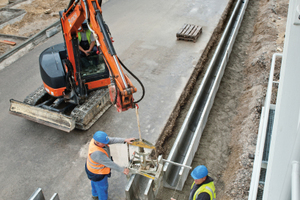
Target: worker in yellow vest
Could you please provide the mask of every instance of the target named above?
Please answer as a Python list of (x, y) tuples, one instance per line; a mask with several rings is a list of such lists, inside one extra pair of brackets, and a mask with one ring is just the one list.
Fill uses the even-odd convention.
[(78, 35), (78, 39), (79, 45), (80, 55), (83, 57), (91, 55), (92, 53), (96, 53), (97, 52), (97, 48), (95, 45), (95, 39), (93, 35), (89, 29), (88, 30), (87, 22), (85, 19), (84, 21), (79, 29)]
[[(215, 200), (216, 198), (215, 186), (214, 185), (213, 180), (209, 175), (208, 177), (208, 172), (207, 168), (203, 165), (199, 165), (192, 171), (191, 175), (194, 180), (193, 184), (192, 184), (190, 193), (189, 198), (189, 200)], [(176, 200), (173, 198), (171, 198), (171, 200)]]
[(117, 171), (122, 172), (126, 175), (130, 174), (129, 173), (129, 169), (121, 167), (112, 161), (110, 153), (110, 149), (108, 144), (123, 143), (130, 143), (136, 138), (123, 139), (125, 138), (108, 137), (106, 133), (102, 131), (98, 131), (94, 134), (89, 146), (88, 157), (85, 165), (85, 169), (88, 177), (91, 181), (92, 191), (92, 198), (98, 200), (96, 199), (103, 200), (107, 200), (108, 196), (108, 179), (111, 175), (111, 168)]

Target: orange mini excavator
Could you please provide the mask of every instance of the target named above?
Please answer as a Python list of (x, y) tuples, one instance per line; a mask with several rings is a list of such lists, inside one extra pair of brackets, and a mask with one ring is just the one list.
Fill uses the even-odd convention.
[[(101, 7), (101, 0), (71, 0), (66, 10), (59, 12), (64, 40), (64, 43), (55, 45), (43, 51), (39, 57), (40, 71), (43, 82), (43, 85), (27, 97), (21, 102), (11, 99), (10, 102), (10, 112), (36, 122), (41, 123), (68, 132), (75, 128), (86, 130), (91, 127), (104, 112), (109, 108), (111, 104), (115, 105), (119, 112), (127, 110), (134, 107), (144, 96), (144, 87), (138, 78), (132, 74), (120, 60), (117, 55), (112, 43), (111, 35), (108, 27), (103, 19)], [(90, 55), (85, 57), (80, 55), (78, 37), (78, 33), (84, 21), (93, 36), (98, 50)], [(141, 85), (143, 92), (142, 96), (139, 100), (134, 102), (133, 95), (137, 90), (124, 72), (123, 68), (127, 70)]]

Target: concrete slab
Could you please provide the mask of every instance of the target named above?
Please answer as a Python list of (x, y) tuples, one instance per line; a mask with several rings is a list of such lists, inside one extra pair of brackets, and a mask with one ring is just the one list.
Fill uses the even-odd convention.
[[(229, 0), (208, 0), (196, 1), (192, 0), (176, 1), (167, 0), (163, 1), (156, 0), (152, 1), (126, 0), (122, 1), (112, 0), (103, 5), (103, 13), (104, 19), (109, 26), (115, 41), (115, 48), (120, 58), (127, 67), (135, 73), (145, 85), (146, 95), (143, 101), (139, 103), (140, 125), (144, 139), (154, 143), (163, 129), (178, 99), (220, 18)], [(0, 113), (0, 149), (1, 153), (0, 166), (0, 196), (4, 199), (27, 199), (38, 187), (42, 188), (46, 199), (50, 198), (54, 193), (58, 193), (61, 199), (91, 199), (90, 184), (84, 171), (88, 143), (95, 131), (100, 130), (107, 132), (110, 136), (123, 137), (138, 137), (138, 130), (135, 111), (131, 110), (121, 113), (117, 113), (114, 107), (110, 108), (89, 131), (80, 131), (76, 130), (70, 133), (66, 133), (8, 114), (9, 100), (11, 98), (22, 100), (42, 83), (38, 67), (38, 56), (47, 47), (62, 42), (62, 36), (58, 34), (39, 45), (14, 63), (0, 71), (1, 98), (0, 107), (3, 112)], [(182, 27), (185, 22), (203, 27), (202, 35), (195, 43), (183, 41), (177, 41), (176, 36), (177, 31)], [(127, 180), (124, 175), (114, 171), (109, 181), (109, 199), (125, 199), (124, 187)], [(123, 154), (118, 155), (121, 161), (127, 160), (127, 152), (122, 149), (116, 149)], [(136, 81), (132, 79), (133, 83), (138, 87), (139, 91), (135, 96), (137, 100), (141, 94), (141, 90)], [(118, 164), (125, 165), (119, 161), (115, 160)]]

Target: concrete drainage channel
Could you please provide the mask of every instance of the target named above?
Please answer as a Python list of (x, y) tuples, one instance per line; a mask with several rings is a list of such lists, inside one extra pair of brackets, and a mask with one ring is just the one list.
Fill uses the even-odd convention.
[[(201, 136), (207, 121), (208, 116), (214, 101), (215, 96), (217, 92), (227, 63), (240, 26), (249, 0), (239, 0), (236, 4), (234, 9), (211, 61), (200, 86), (193, 101), (186, 117), (165, 164), (163, 168), (162, 176), (164, 187), (180, 190), (182, 189), (189, 173), (189, 168), (172, 164), (171, 162), (179, 163), (185, 166), (190, 166), (194, 157), (196, 151), (198, 147)], [(127, 200), (134, 200), (138, 199), (149, 200), (154, 200), (158, 190), (161, 180), (155, 181), (140, 175), (132, 175), (125, 188), (125, 191)]]

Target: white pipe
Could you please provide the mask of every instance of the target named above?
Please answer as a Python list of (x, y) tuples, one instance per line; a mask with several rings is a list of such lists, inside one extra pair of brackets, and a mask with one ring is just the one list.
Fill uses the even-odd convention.
[(272, 57), (272, 60), (270, 72), (268, 86), (265, 102), (265, 107), (263, 115), (263, 120), (262, 125), (261, 134), (258, 135), (257, 143), (258, 147), (256, 149), (255, 158), (254, 162), (252, 175), (250, 188), (248, 200), (256, 200), (258, 188), (261, 167), (265, 141), (266, 137), (268, 121), (269, 117), (269, 113), (271, 100), (272, 90), (273, 79), (275, 66), (276, 57), (282, 57), (282, 54), (278, 53), (274, 53)]
[(179, 163), (168, 160), (162, 159), (163, 162), (165, 162), (173, 164), (177, 166), (186, 167), (184, 168), (193, 169), (191, 168), (193, 167), (189, 166)]
[(292, 165), (291, 184), (292, 182), (291, 188), (292, 186), (291, 191), (292, 195), (290, 196), (292, 196), (291, 200), (300, 200), (300, 163), (298, 161), (294, 161), (293, 160)]

